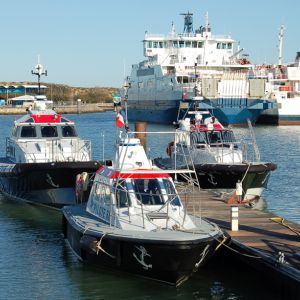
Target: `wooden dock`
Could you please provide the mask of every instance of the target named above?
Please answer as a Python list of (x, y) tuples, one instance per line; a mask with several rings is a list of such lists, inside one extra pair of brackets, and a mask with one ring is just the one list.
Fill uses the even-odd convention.
[(239, 231), (231, 231), (231, 205), (207, 191), (201, 191), (200, 194), (193, 194), (188, 205), (188, 211), (192, 214), (194, 202), (196, 214), (204, 217), (216, 223), (231, 236), (231, 243), (224, 253), (246, 263), (255, 268), (260, 272), (266, 272), (266, 280), (269, 280), (281, 289), (285, 299), (300, 299), (300, 225), (285, 220), (270, 213), (263, 211), (247, 207), (243, 204), (238, 204), (239, 212)]

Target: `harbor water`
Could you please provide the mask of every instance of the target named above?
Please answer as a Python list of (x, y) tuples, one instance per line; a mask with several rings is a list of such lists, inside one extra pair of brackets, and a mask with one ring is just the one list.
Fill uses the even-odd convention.
[[(1, 196), (0, 206), (0, 299), (281, 299), (270, 287), (264, 285), (264, 276), (243, 265), (235, 264), (230, 266), (211, 262), (202, 269), (190, 280), (178, 288), (173, 287), (130, 275), (106, 269), (98, 269), (82, 264), (73, 253), (63, 239), (61, 231), (61, 213), (56, 210), (10, 201)], [(270, 161), (276, 163), (278, 168), (271, 176), (267, 190), (263, 194), (266, 209), (284, 218), (300, 223), (300, 171), (299, 149), (300, 141), (300, 126), (256, 126), (254, 130), (262, 161)], [(75, 121), (81, 137), (92, 141), (93, 159), (113, 158), (113, 149), (115, 130), (115, 116), (113, 112), (73, 115), (67, 116)], [(5, 137), (9, 135), (15, 116), (0, 116), (0, 153), (4, 156), (6, 144)], [(148, 124), (148, 130), (158, 131), (165, 130), (173, 130), (172, 126), (152, 125)], [(249, 133), (247, 128), (236, 128), (238, 134), (245, 135)], [(166, 147), (160, 140), (157, 144), (150, 147)]]

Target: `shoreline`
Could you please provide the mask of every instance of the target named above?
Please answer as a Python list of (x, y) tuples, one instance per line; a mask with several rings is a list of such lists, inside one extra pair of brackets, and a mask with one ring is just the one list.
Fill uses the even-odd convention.
[[(88, 113), (94, 113), (99, 112), (112, 111), (113, 109), (113, 104), (111, 103), (94, 103), (92, 104), (81, 104), (80, 106), (76, 105), (54, 105), (52, 109), (56, 111), (57, 113), (62, 114), (67, 114)], [(26, 114), (26, 107), (0, 107), (0, 115), (19, 115)]]

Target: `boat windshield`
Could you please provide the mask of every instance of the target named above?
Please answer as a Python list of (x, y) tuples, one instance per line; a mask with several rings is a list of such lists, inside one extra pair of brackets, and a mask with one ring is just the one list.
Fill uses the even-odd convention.
[(22, 126), (21, 131), (21, 137), (23, 138), (36, 137), (36, 131), (34, 126)]
[(222, 132), (223, 140), (226, 143), (232, 143), (236, 142), (236, 140), (234, 136), (232, 131), (224, 131)]
[(74, 126), (66, 125), (64, 126), (62, 126), (62, 136), (65, 137), (77, 137), (77, 134)]
[(191, 134), (192, 142), (195, 144), (205, 144), (207, 143), (207, 139), (206, 134), (205, 132), (194, 132)]
[(56, 126), (41, 126), (41, 133), (42, 137), (56, 137), (58, 136), (57, 131), (57, 130)]
[(210, 144), (221, 143), (222, 139), (221, 134), (221, 132), (216, 131), (212, 131), (207, 133), (209, 142)]
[(173, 205), (180, 206), (180, 202), (178, 196), (174, 187), (169, 179), (164, 179), (160, 180), (155, 178), (156, 179), (138, 179), (132, 180), (132, 183), (134, 191), (138, 200), (145, 205), (164, 205), (166, 198)]

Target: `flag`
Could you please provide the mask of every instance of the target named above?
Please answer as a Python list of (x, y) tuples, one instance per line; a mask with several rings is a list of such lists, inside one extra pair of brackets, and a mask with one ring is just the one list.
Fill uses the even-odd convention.
[(125, 124), (123, 116), (119, 113), (118, 113), (116, 117), (116, 125), (118, 128), (122, 128)]

